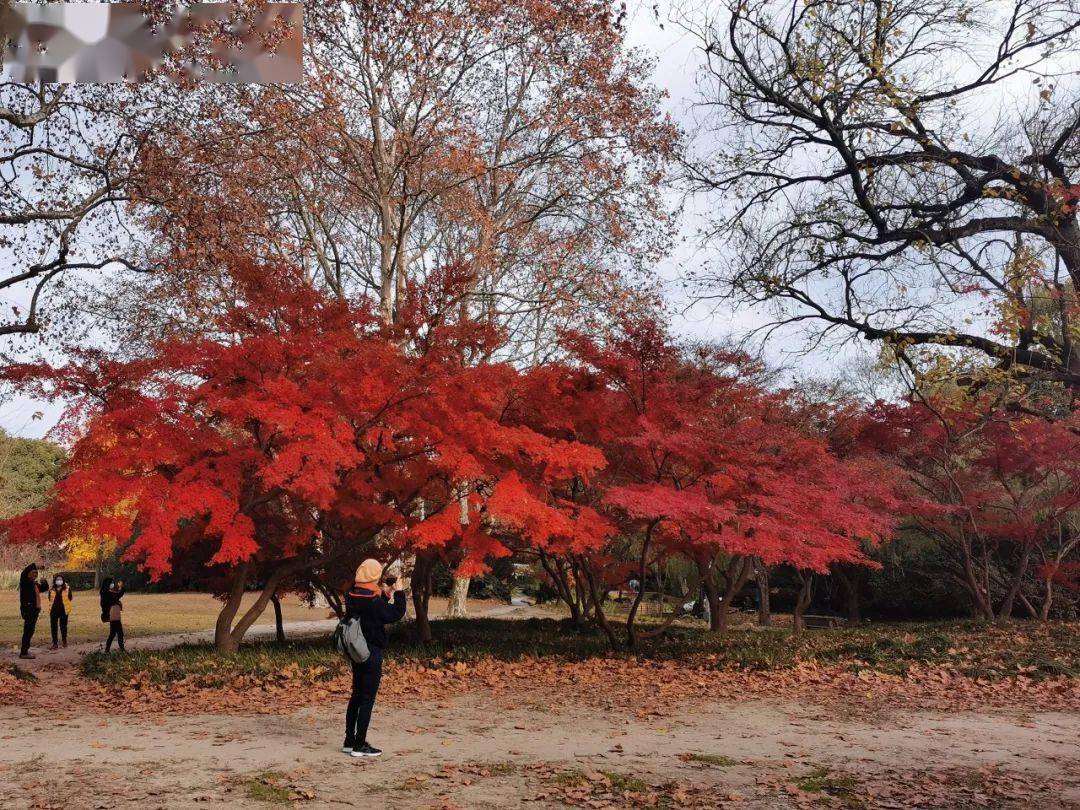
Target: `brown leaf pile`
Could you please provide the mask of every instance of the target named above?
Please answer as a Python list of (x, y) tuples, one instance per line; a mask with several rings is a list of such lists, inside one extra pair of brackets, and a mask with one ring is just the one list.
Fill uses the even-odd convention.
[(832, 789), (829, 782), (820, 789), (806, 790), (799, 786), (798, 780), (768, 772), (756, 780), (755, 794), (783, 797), (785, 804), (795, 807), (871, 807), (883, 810), (907, 810), (911, 808), (939, 808), (951, 810), (962, 808), (1023, 808), (1034, 807), (1057, 808), (1076, 807), (1063, 799), (1067, 782), (1026, 772), (1006, 770), (993, 764), (975, 768), (962, 767), (914, 769), (889, 768), (853, 773), (827, 769), (835, 785), (843, 785), (843, 790)]
[(17, 676), (9, 669), (2, 669), (0, 673), (0, 705), (8, 705), (21, 702), (25, 697), (34, 684), (34, 680), (25, 680)]
[(881, 808), (940, 807), (944, 808), (983, 807), (991, 808), (1012, 807), (1065, 807), (1062, 797), (1063, 783), (1023, 772), (1009, 771), (989, 765), (976, 769), (950, 768), (916, 772), (888, 770), (876, 773), (872, 783), (866, 785), (863, 792), (874, 805)]
[[(840, 703), (869, 708), (912, 708), (948, 711), (995, 708), (1005, 709), (1080, 710), (1080, 679), (1062, 677), (1035, 681), (1024, 676), (998, 680), (972, 679), (952, 669), (938, 666), (912, 667), (905, 676), (805, 662), (790, 668), (770, 671), (716, 670), (705, 665), (617, 658), (562, 662), (531, 658), (510, 662), (488, 659), (437, 666), (392, 661), (386, 665), (379, 699), (392, 706), (422, 702), (485, 689), (492, 700), (514, 702), (524, 691), (555, 706), (573, 704), (636, 712), (639, 717), (661, 716), (670, 708), (694, 700), (739, 701), (754, 699), (783, 699), (821, 705)], [(276, 713), (306, 706), (342, 702), (350, 690), (348, 675), (320, 680), (296, 666), (267, 678), (240, 674), (224, 685), (205, 687), (193, 677), (162, 685), (140, 676), (121, 686), (108, 686), (59, 670), (47, 673), (40, 684), (0, 681), (0, 703), (27, 703), (43, 707), (68, 706), (73, 699), (92, 711), (175, 714), (227, 713), (236, 714)]]
[[(683, 810), (708, 810), (723, 805), (724, 796), (718, 796), (715, 787), (674, 781), (657, 782), (622, 776), (618, 773), (587, 769), (583, 772), (571, 771), (553, 765), (539, 764), (529, 770), (542, 781), (542, 787), (528, 799), (544, 806), (559, 805), (590, 808), (594, 810), (619, 810), (630, 807), (652, 808), (659, 807)], [(736, 799), (741, 799), (737, 794), (730, 794)]]

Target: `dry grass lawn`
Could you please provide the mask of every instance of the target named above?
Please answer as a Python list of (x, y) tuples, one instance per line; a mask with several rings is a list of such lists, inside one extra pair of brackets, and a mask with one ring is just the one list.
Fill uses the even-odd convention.
[[(195, 593), (144, 594), (134, 592), (124, 597), (124, 628), (127, 637), (132, 637), (208, 630), (213, 628), (221, 603), (208, 594)], [(69, 622), (69, 643), (104, 640), (109, 628), (101, 622), (98, 595), (92, 591), (79, 591), (74, 594), (73, 609)], [(17, 591), (0, 591), (0, 645), (17, 645), (22, 633), (22, 620), (19, 614)], [(291, 596), (282, 599), (283, 617), (286, 622), (326, 619), (330, 613), (324, 609), (310, 609)], [(48, 608), (47, 602), (39, 619), (34, 641), (37, 646), (50, 642)], [(273, 608), (269, 605), (256, 624), (268, 624), (273, 622)], [(245, 607), (255, 601), (256, 593), (245, 596)]]
[[(222, 603), (206, 593), (132, 593), (123, 598), (125, 636), (129, 638), (212, 630)], [(104, 641), (108, 634), (108, 625), (101, 623), (98, 594), (93, 591), (76, 591), (73, 601), (73, 611), (69, 621), (69, 643)], [(19, 614), (17, 590), (0, 590), (0, 646), (17, 647), (22, 631), (22, 620)], [(309, 609), (293, 596), (282, 598), (283, 619), (286, 623), (334, 618), (328, 609)], [(39, 618), (33, 645), (39, 647), (51, 643), (47, 601)], [(480, 615), (500, 603), (470, 599), (467, 606), (471, 615)], [(431, 598), (430, 609), (432, 617), (443, 616), (447, 606), (447, 599)], [(255, 624), (273, 624), (273, 608), (270, 604)], [(258, 596), (254, 593), (245, 594), (243, 607), (250, 605)]]

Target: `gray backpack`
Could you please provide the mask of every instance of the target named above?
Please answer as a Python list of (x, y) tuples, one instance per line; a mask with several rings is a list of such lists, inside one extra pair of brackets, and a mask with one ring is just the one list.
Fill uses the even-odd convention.
[(347, 618), (340, 619), (335, 631), (333, 638), (335, 649), (351, 663), (360, 664), (366, 662), (370, 656), (370, 650), (362, 631), (359, 617)]

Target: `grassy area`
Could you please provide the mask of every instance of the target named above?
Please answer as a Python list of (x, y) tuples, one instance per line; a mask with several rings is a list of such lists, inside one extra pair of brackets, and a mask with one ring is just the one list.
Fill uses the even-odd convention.
[(281, 783), (285, 778), (283, 774), (273, 771), (267, 771), (252, 777), (245, 781), (245, 785), (247, 797), (253, 801), (271, 804), (288, 804), (290, 793), (287, 787)]
[[(699, 630), (679, 629), (668, 638), (651, 640), (633, 653), (638, 658), (688, 660), (713, 668), (785, 669), (800, 660), (901, 674), (913, 665), (948, 665), (969, 676), (994, 679), (1024, 674), (1035, 679), (1058, 675), (1080, 676), (1080, 628), (1075, 624), (1012, 624), (1003, 626), (961, 622), (879, 626), (809, 632), (797, 638), (782, 630), (735, 629), (722, 636)], [(202, 686), (222, 685), (238, 675), (272, 678), (283, 672), (317, 681), (333, 677), (345, 668), (325, 639), (279, 645), (267, 643), (245, 645), (237, 653), (221, 656), (205, 645), (109, 657), (95, 654), (83, 659), (83, 674), (104, 682), (125, 683), (138, 676), (162, 683), (193, 676)], [(575, 629), (567, 622), (544, 620), (461, 619), (432, 622), (436, 641), (428, 646), (411, 640), (411, 628), (403, 625), (387, 657), (437, 667), (487, 658), (513, 661), (525, 657), (579, 660), (613, 655), (603, 638), (590, 630)]]
[[(125, 636), (132, 637), (211, 630), (222, 604), (208, 594), (190, 593), (147, 594), (132, 593), (123, 598)], [(101, 622), (98, 594), (92, 591), (76, 591), (73, 600), (73, 609), (69, 622), (69, 643), (105, 640), (109, 627)], [(17, 592), (0, 592), (0, 644), (13, 645), (18, 643), (22, 631)], [(297, 600), (287, 597), (282, 602), (285, 622), (325, 619), (328, 611), (307, 608)], [(47, 601), (38, 622), (35, 638), (37, 646), (51, 643)], [(272, 607), (268, 606), (258, 623), (273, 623)], [(256, 600), (255, 593), (245, 596), (245, 606)]]
[(856, 797), (858, 783), (854, 776), (846, 774), (833, 774), (827, 766), (814, 766), (809, 773), (792, 779), (793, 783), (801, 790), (808, 793), (826, 794), (839, 802), (840, 806), (847, 807), (862, 807), (863, 803)]
[(724, 768), (734, 767), (738, 765), (738, 761), (729, 756), (697, 753), (688, 753), (679, 757), (684, 761), (695, 763), (713, 767)]

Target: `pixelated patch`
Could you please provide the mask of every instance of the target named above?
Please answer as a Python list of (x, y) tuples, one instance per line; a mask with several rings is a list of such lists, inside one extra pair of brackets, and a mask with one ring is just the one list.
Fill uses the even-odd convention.
[(298, 83), (303, 79), (303, 7), (301, 3), (202, 3), (183, 6), (169, 13), (149, 16), (140, 3), (16, 3), (0, 5), (0, 43), (3, 53), (0, 71), (4, 80), (22, 83), (108, 83), (143, 80), (165, 70), (199, 81), (261, 84)]

